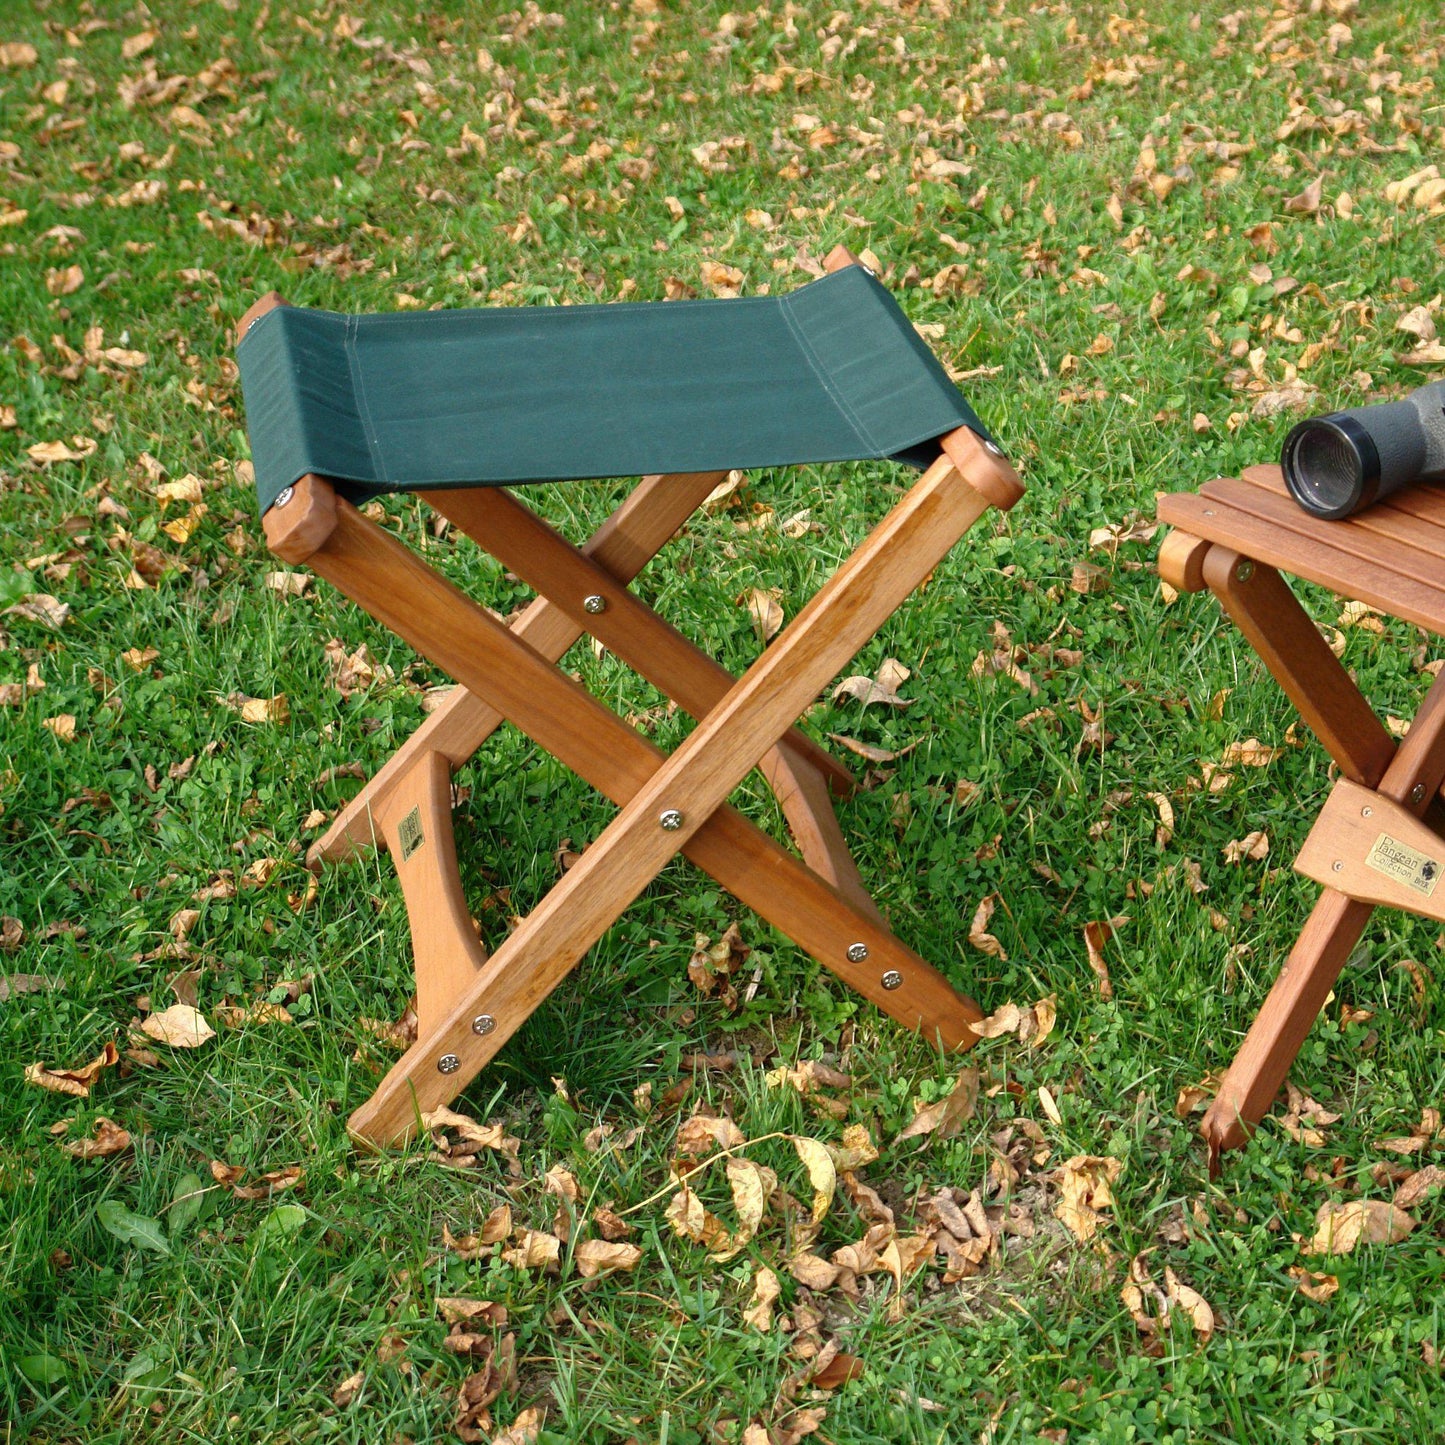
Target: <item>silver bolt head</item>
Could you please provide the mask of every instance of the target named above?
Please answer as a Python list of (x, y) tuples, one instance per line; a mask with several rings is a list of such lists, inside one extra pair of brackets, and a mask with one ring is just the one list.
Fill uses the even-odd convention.
[(1335, 860), (1332, 865), (1332, 871), (1337, 873), (1343, 871), (1344, 865), (1342, 860)]
[(1373, 813), (1372, 807), (1368, 806), (1364, 806), (1361, 811), (1362, 817), (1367, 818), (1371, 817)]
[(443, 1055), (438, 1059), (437, 1066), (439, 1072), (445, 1075), (453, 1074), (459, 1070), (461, 1066), (459, 1057), (453, 1053), (448, 1053)]
[(583, 609), (587, 614), (594, 615), (601, 614), (606, 610), (607, 604), (606, 600), (601, 594), (592, 594), (585, 597), (583, 601)]
[(284, 508), (294, 498), (294, 486), (288, 485), (279, 492), (271, 505), (276, 508)]
[(856, 963), (865, 962), (869, 955), (869, 951), (867, 945), (861, 942), (855, 942), (847, 947), (846, 954), (849, 961)]
[(1410, 796), (1412, 803), (1418, 804), (1424, 801), (1426, 797), (1426, 791), (1425, 784), (1418, 783), (1411, 789)]
[(471, 1026), (473, 1033), (479, 1036), (484, 1036), (495, 1030), (496, 1024), (494, 1017), (488, 1014), (480, 1014), (473, 1019)]
[(1254, 575), (1254, 562), (1248, 559), (1242, 559), (1235, 569), (1235, 577), (1237, 581), (1246, 582)]
[(902, 974), (896, 970), (888, 970), (883, 974), (881, 982), (885, 990), (892, 991), (901, 987), (903, 980)]
[(659, 824), (664, 831), (677, 831), (683, 826), (684, 816), (678, 809), (666, 809), (659, 815)]

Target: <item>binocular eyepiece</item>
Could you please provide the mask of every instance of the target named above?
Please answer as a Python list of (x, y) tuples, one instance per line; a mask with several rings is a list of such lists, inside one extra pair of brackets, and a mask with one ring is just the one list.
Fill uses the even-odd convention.
[(1284, 444), (1281, 462), (1287, 487), (1298, 504), (1313, 515), (1333, 519), (1345, 518), (1415, 481), (1445, 481), (1445, 380), (1426, 385), (1399, 401), (1362, 407), (1305, 420), (1293, 427)]

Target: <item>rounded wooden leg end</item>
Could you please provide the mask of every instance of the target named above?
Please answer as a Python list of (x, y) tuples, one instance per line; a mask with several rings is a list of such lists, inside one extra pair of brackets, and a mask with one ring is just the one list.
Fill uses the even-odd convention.
[(1200, 1132), (1208, 1147), (1210, 1176), (1216, 1178), (1220, 1171), (1222, 1154), (1245, 1145), (1255, 1128), (1244, 1120), (1237, 1109), (1221, 1096), (1216, 1098), (1206, 1113), (1200, 1125)]

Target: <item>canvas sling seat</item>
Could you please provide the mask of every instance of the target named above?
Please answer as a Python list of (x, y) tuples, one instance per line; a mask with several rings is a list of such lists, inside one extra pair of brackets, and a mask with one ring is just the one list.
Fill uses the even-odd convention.
[(1215, 1166), (1221, 1151), (1241, 1145), (1268, 1110), (1375, 907), (1385, 905), (1445, 922), (1445, 889), (1438, 886), (1445, 859), (1445, 813), (1439, 798), (1445, 775), (1445, 671), (1436, 677), (1398, 746), (1281, 576), (1285, 572), (1419, 626), (1436, 636), (1445, 635), (1445, 493), (1427, 486), (1406, 489), (1346, 520), (1324, 520), (1304, 512), (1288, 495), (1279, 467), (1262, 466), (1206, 484), (1199, 493), (1161, 497), (1157, 513), (1173, 529), (1160, 549), (1159, 575), (1180, 591), (1211, 589), (1332, 758), (1339, 773), (1295, 861), (1295, 869), (1324, 888), (1201, 1124)]
[[(410, 925), (416, 974), (418, 1038), (349, 1121), (354, 1138), (374, 1146), (406, 1139), (424, 1114), (452, 1100), (678, 851), (891, 1016), (948, 1048), (971, 1044), (979, 1009), (891, 933), (863, 886), (832, 806), (854, 786), (849, 772), (794, 722), (988, 507), (1010, 508), (1023, 492), (1015, 472), (884, 287), (840, 247), (822, 279), (780, 298), (348, 316), (290, 307), (274, 292), (256, 303), (238, 325), (238, 353), (262, 519), (271, 551), (322, 576), (460, 684), (342, 811), (308, 856), (314, 867), (382, 846), (396, 864)], [(627, 586), (732, 469), (887, 457), (919, 465), (923, 475), (739, 680), (635, 597)], [(490, 956), (479, 941), (462, 893), (451, 813), (451, 775), (507, 720), (617, 805), (618, 812), (541, 902)], [(503, 625), (357, 508), (369, 496), (411, 490), (538, 592), (536, 601)], [(667, 756), (555, 665), (585, 631), (699, 720), (687, 740)], [(636, 475), (643, 481), (588, 541), (574, 547), (520, 501), (504, 484)], [(798, 851), (791, 852), (726, 804), (730, 792), (756, 766), (774, 790)]]

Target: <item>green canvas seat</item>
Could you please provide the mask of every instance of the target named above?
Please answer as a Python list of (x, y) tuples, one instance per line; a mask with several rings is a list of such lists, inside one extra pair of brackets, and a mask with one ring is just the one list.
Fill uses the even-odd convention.
[[(272, 293), (239, 323), (239, 356), (264, 528), (272, 551), (292, 565), (305, 563), (460, 683), (341, 813), (307, 855), (314, 867), (377, 845), (391, 853), (406, 904), (416, 968), (417, 1038), (349, 1122), (354, 1138), (372, 1146), (405, 1139), (464, 1087), (674, 855), (680, 852), (890, 1017), (948, 1048), (972, 1044), (979, 1008), (892, 933), (864, 886), (832, 805), (854, 787), (850, 773), (794, 722), (985, 510), (1011, 507), (1023, 492), (1015, 472), (886, 290), (840, 247), (826, 277), (787, 296), (699, 302), (421, 313), (363, 318), (292, 308)], [(638, 599), (627, 585), (734, 468), (897, 456), (926, 470), (743, 676), (735, 678)], [(450, 778), (506, 720), (611, 800), (617, 809), (544, 900), (488, 955), (470, 917), (457, 865)], [(410, 489), (539, 594), (505, 625), (462, 593), (354, 503), (396, 489)], [(585, 631), (692, 714), (698, 725), (669, 757), (555, 665)], [(572, 546), (502, 484), (600, 476), (642, 476), (641, 483), (583, 546)], [(774, 791), (798, 851), (776, 841), (727, 802), (754, 766)]]
[(238, 347), (261, 510), (307, 472), (327, 476), (352, 501), (392, 490), (700, 471), (891, 457), (925, 466), (937, 456), (937, 439), (963, 424), (986, 436), (980, 422), (884, 286), (855, 265), (786, 295), (726, 300), (416, 312), (362, 317), (286, 306), (257, 318)]

